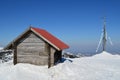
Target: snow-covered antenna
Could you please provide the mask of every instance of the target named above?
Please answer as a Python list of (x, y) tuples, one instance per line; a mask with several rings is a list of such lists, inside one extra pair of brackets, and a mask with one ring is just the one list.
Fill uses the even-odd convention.
[(106, 25), (106, 20), (105, 22), (106, 18), (104, 16), (104, 26), (102, 31), (103, 31), (101, 35), (101, 37), (97, 48), (96, 51), (97, 52), (102, 42), (102, 45), (103, 49), (101, 50), (105, 51), (106, 49), (106, 44), (107, 38)]
[(103, 40), (103, 46), (102, 44), (103, 48), (103, 51), (107, 50), (106, 49), (106, 44), (107, 38), (106, 29), (106, 25), (105, 16), (104, 18), (104, 22), (103, 33), (103, 37), (102, 42)]
[(101, 33), (101, 35), (98, 46), (97, 47), (96, 51), (97, 53), (100, 46), (102, 41), (103, 33)]
[(98, 46), (96, 50), (97, 53), (100, 46), (101, 44), (102, 46), (102, 51), (106, 51), (106, 47), (107, 39), (109, 41), (112, 46), (113, 44), (110, 37), (107, 36), (106, 25), (106, 17), (104, 17), (104, 24), (102, 33)]
[(113, 47), (113, 43), (110, 37), (108, 37), (110, 43)]

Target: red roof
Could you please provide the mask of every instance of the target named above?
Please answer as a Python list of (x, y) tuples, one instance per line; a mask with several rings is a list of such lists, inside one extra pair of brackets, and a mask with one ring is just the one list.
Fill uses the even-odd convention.
[(60, 50), (62, 50), (68, 48), (69, 48), (69, 46), (54, 36), (45, 30), (44, 29), (34, 28), (32, 26), (31, 30), (36, 33), (41, 37), (47, 42), (53, 46), (54, 47)]

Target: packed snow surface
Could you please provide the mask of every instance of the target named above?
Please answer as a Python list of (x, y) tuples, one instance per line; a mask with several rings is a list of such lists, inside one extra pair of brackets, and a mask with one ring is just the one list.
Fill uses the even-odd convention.
[(5, 63), (0, 64), (0, 80), (120, 80), (120, 56), (118, 55), (112, 55), (106, 52), (103, 52), (101, 53), (91, 57), (85, 57), (73, 59), (66, 59), (66, 61), (48, 69), (47, 66), (38, 66), (30, 64), (25, 64), (21, 63), (14, 66), (12, 63), (12, 61)]

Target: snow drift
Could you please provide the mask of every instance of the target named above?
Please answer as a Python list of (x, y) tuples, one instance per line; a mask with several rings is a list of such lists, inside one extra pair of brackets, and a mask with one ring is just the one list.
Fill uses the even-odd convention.
[(102, 52), (104, 53), (101, 53), (91, 57), (87, 57), (71, 59), (65, 59), (67, 60), (63, 63), (61, 63), (49, 69), (48, 70), (47, 66), (39, 66), (28, 64), (23, 64), (21, 63), (14, 66), (12, 63), (12, 61), (2, 64), (0, 64), (0, 80), (120, 80), (120, 56), (118, 55), (112, 55), (106, 52)]

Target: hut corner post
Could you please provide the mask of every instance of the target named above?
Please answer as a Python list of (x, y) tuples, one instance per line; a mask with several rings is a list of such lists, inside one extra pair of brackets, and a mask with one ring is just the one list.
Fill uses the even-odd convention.
[(48, 55), (48, 68), (52, 67), (51, 66), (51, 62), (50, 64), (51, 59), (50, 55), (51, 57), (50, 46), (51, 45), (46, 44), (47, 51)]
[(48, 45), (48, 68), (52, 67), (51, 66), (51, 58), (50, 47)]
[(50, 50), (51, 56), (50, 54), (51, 59), (50, 63), (51, 61), (51, 66), (54, 66), (54, 57), (55, 49), (53, 49), (52, 46)]
[(54, 67), (54, 57), (55, 49), (53, 49), (53, 48), (49, 46), (48, 53), (48, 68), (52, 67), (53, 65)]
[(13, 52), (14, 56), (13, 62), (15, 66), (17, 63), (17, 47), (15, 42), (14, 41), (12, 45), (13, 45), (14, 54)]

